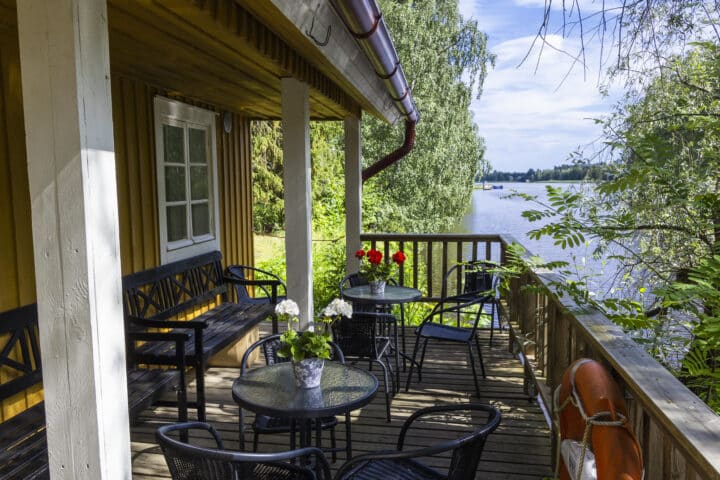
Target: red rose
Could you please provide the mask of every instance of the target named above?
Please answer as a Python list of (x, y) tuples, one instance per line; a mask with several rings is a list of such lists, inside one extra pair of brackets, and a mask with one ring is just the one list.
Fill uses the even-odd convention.
[(358, 259), (362, 259), (365, 255), (365, 251), (362, 249), (360, 249), (355, 252), (355, 257)]
[(398, 251), (392, 256), (392, 260), (399, 265), (404, 263), (406, 259), (405, 255), (402, 251)]
[(383, 255), (380, 251), (373, 249), (372, 249), (367, 252), (367, 256), (370, 263), (375, 265), (379, 265), (381, 262)]

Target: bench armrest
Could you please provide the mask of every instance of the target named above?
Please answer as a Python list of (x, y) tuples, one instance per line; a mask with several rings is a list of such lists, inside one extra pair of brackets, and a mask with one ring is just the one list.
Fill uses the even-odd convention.
[(130, 342), (141, 341), (145, 342), (162, 341), (174, 341), (176, 346), (175, 351), (175, 366), (181, 373), (181, 388), (185, 390), (185, 369), (186, 365), (185, 358), (185, 342), (191, 338), (190, 333), (174, 332), (128, 332), (127, 338)]
[(127, 318), (133, 325), (149, 328), (173, 328), (201, 330), (207, 328), (207, 322), (196, 320), (178, 321), (180, 320), (164, 320), (148, 319), (131, 316)]
[(127, 334), (129, 340), (138, 341), (143, 341), (147, 342), (156, 341), (181, 341), (185, 342), (191, 338), (190, 333), (172, 332), (131, 332)]

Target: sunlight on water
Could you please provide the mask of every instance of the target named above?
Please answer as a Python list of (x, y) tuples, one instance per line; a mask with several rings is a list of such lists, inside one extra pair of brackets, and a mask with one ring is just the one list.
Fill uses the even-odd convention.
[[(553, 240), (547, 236), (538, 241), (527, 237), (527, 232), (543, 225), (542, 221), (531, 223), (521, 216), (523, 211), (542, 208), (521, 198), (508, 198), (514, 191), (537, 196), (540, 201), (547, 200), (546, 189), (547, 183), (501, 183), (503, 190), (484, 190), (476, 189), (473, 194), (471, 210), (463, 219), (456, 232), (461, 233), (488, 234), (505, 233), (513, 235), (526, 249), (547, 261), (561, 260), (571, 263), (576, 278), (588, 276), (592, 292), (607, 292), (615, 278), (615, 269), (609, 268), (603, 260), (592, 258), (593, 244), (566, 250), (553, 244)], [(579, 184), (569, 183), (567, 184), (551, 184), (566, 189), (578, 188)], [(494, 251), (492, 256), (498, 255)]]

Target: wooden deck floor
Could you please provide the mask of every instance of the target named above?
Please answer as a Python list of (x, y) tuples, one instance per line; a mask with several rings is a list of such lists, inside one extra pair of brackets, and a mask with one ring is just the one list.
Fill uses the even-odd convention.
[[(489, 349), (486, 336), (482, 343), (488, 379), (481, 380), (482, 402), (494, 405), (502, 411), (502, 422), (486, 443), (476, 478), (492, 480), (503, 479), (530, 480), (551, 476), (550, 435), (542, 412), (537, 403), (528, 401), (522, 390), (522, 365), (507, 352), (507, 335), (496, 333), (494, 347)], [(353, 413), (352, 437), (354, 454), (381, 449), (393, 448), (402, 423), (411, 413), (419, 408), (438, 404), (479, 401), (470, 395), (474, 390), (470, 368), (463, 353), (456, 348), (438, 345), (428, 349), (422, 383), (413, 382), (408, 393), (403, 390), (393, 398), (391, 407), (392, 421), (388, 424), (385, 419), (385, 402), (382, 386), (372, 403), (365, 408)], [(171, 409), (159, 407), (147, 411), (132, 429), (133, 479), (169, 478), (162, 455), (154, 440), (154, 432), (158, 425), (174, 421), (175, 412)], [(238, 374), (237, 369), (213, 368), (206, 375), (208, 403), (208, 421), (218, 428), (228, 449), (237, 449), (238, 409), (230, 394), (230, 386)], [(411, 448), (428, 444), (441, 438), (450, 438), (466, 427), (463, 417), (447, 423), (425, 423), (408, 439), (407, 446)], [(260, 451), (283, 450), (289, 444), (286, 435), (262, 435)], [(344, 447), (344, 423), (337, 427), (338, 445)], [(445, 458), (433, 458), (426, 461), (440, 467), (447, 462)], [(335, 468), (342, 463), (346, 455), (340, 452)], [(401, 373), (401, 380), (404, 388), (405, 375)], [(247, 432), (247, 441), (251, 442), (251, 433)]]

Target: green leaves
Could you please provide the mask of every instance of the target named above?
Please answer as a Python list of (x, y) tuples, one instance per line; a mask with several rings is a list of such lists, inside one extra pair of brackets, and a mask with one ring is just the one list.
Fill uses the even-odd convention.
[[(417, 2), (401, 2), (382, 0), (380, 5), (394, 41), (421, 117), (417, 127), (415, 147), (409, 155), (364, 184), (364, 231), (427, 232), (445, 231), (454, 226), (468, 208), (472, 193), (474, 177), (485, 165), (483, 144), (469, 109), (475, 89), (481, 86), (493, 58), (486, 50), (486, 36), (478, 30), (477, 22), (460, 18), (456, 0), (441, 0)], [(368, 166), (393, 151), (402, 143), (404, 125), (391, 126), (366, 114), (363, 118), (363, 164)]]
[(298, 362), (307, 358), (330, 359), (331, 347), (330, 343), (331, 338), (329, 334), (325, 332), (320, 333), (308, 331), (298, 333), (292, 330), (289, 330), (281, 335), (281, 347), (278, 351), (279, 356), (285, 358), (290, 358), (293, 362)]

